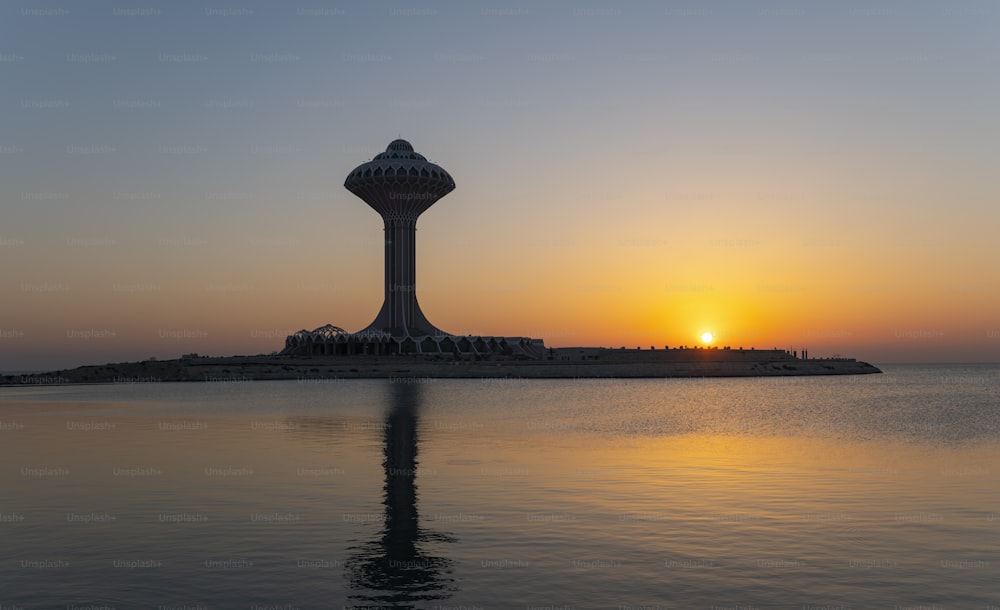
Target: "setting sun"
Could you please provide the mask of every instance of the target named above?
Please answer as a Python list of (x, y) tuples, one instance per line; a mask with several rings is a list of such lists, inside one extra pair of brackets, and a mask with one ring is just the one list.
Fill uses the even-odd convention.
[(701, 338), (702, 342), (707, 344), (712, 342), (714, 338), (712, 333), (710, 332), (704, 332), (701, 336)]

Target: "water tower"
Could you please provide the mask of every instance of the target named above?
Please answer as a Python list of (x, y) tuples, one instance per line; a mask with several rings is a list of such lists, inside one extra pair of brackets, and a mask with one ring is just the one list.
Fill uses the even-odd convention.
[(383, 331), (397, 337), (447, 335), (432, 325), (421, 311), (416, 295), (415, 233), (417, 218), (437, 201), (455, 188), (455, 181), (445, 170), (414, 151), (410, 143), (400, 138), (391, 142), (385, 151), (351, 171), (345, 181), (344, 186), (380, 214), (384, 222), (385, 258), (384, 303), (374, 321), (361, 332)]
[(527, 337), (452, 335), (433, 326), (421, 311), (416, 295), (415, 233), (417, 218), (437, 201), (455, 188), (455, 182), (448, 172), (414, 151), (409, 142), (399, 139), (391, 142), (385, 151), (351, 171), (343, 185), (380, 214), (384, 223), (384, 302), (374, 321), (362, 330), (352, 333), (330, 323), (310, 331), (304, 329), (288, 336), (283, 354), (312, 356), (418, 354), (436, 356), (447, 355), (485, 357), (541, 358), (545, 354), (544, 341)]

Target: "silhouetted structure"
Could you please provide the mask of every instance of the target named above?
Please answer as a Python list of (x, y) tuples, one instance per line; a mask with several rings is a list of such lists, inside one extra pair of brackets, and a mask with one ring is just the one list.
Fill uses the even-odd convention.
[(445, 170), (414, 151), (412, 146), (404, 140), (398, 139), (390, 143), (385, 152), (377, 155), (370, 162), (360, 165), (347, 176), (344, 186), (380, 214), (384, 222), (385, 242), (385, 274), (384, 303), (376, 319), (362, 332), (385, 331), (395, 335), (425, 336), (445, 334), (430, 323), (420, 309), (415, 292), (415, 243), (416, 223), (419, 216), (437, 201), (455, 188), (455, 182)]
[(393, 354), (499, 354), (518, 357), (539, 358), (544, 352), (543, 341), (524, 337), (456, 336), (442, 331), (431, 324), (421, 310), (416, 295), (415, 233), (418, 216), (455, 188), (455, 182), (445, 170), (414, 151), (409, 142), (399, 139), (391, 142), (385, 151), (351, 171), (343, 185), (383, 216), (385, 237), (385, 267), (384, 302), (374, 321), (358, 333), (351, 333), (330, 324), (311, 331), (302, 330), (288, 337), (284, 353), (306, 355)]

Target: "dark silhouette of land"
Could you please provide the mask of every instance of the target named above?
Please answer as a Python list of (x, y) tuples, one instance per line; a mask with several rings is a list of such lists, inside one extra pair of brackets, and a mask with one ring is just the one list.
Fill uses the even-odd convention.
[(466, 355), (447, 356), (407, 355), (367, 355), (302, 357), (273, 355), (216, 357), (187, 356), (176, 360), (159, 360), (87, 366), (45, 373), (1, 376), (0, 385), (29, 385), (79, 383), (148, 383), (181, 381), (230, 382), (273, 380), (318, 381), (357, 378), (413, 379), (417, 378), (530, 379), (562, 378), (568, 379), (620, 378), (749, 377), (871, 374), (882, 372), (873, 365), (850, 358), (802, 358), (782, 350), (695, 348), (656, 349), (550, 348), (543, 359), (524, 359), (499, 355), (477, 358)]

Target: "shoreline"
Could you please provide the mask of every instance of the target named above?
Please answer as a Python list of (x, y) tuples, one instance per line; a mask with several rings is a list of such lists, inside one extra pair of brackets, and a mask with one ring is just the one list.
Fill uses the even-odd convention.
[(272, 356), (188, 357), (176, 359), (90, 365), (43, 373), (0, 376), (0, 386), (22, 386), (82, 384), (130, 384), (172, 382), (232, 383), (251, 381), (288, 380), (321, 382), (351, 379), (382, 379), (411, 380), (437, 378), (446, 379), (594, 379), (772, 377), (875, 374), (883, 372), (871, 364), (847, 358), (802, 359), (780, 350), (726, 350), (695, 348), (654, 350), (591, 348), (553, 348), (545, 360), (445, 358), (438, 356), (350, 356), (306, 357)]

